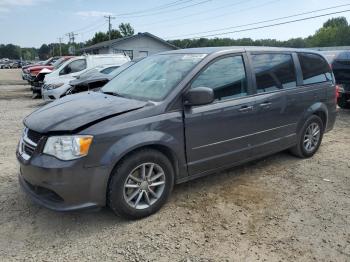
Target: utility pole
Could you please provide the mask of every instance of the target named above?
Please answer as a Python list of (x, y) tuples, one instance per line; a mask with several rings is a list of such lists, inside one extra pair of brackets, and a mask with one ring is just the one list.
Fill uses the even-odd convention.
[(77, 35), (79, 35), (73, 32), (65, 34), (69, 37), (69, 42), (74, 44), (75, 40), (75, 36)]
[(73, 55), (75, 55), (75, 45), (74, 47), (75, 41), (75, 36), (79, 34), (73, 33), (75, 32), (71, 32), (67, 34), (66, 34), (69, 38), (69, 43), (73, 44), (70, 47), (70, 53)]
[(60, 56), (62, 56), (62, 50), (61, 46), (63, 38), (61, 37), (58, 38), (59, 44), (59, 48)]
[(107, 20), (108, 18), (108, 22), (109, 34), (109, 40), (111, 40), (111, 29), (112, 31), (111, 19), (115, 19), (116, 17), (109, 15), (108, 16), (104, 16)]

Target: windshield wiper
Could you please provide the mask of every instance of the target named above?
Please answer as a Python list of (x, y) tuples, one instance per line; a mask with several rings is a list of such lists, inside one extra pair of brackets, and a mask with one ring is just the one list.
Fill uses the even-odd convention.
[(106, 92), (102, 91), (102, 93), (109, 95), (120, 97), (124, 97), (123, 96), (115, 92), (107, 91)]

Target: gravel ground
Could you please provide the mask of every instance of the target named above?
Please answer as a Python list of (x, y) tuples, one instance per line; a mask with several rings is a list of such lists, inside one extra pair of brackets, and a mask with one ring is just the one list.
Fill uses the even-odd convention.
[(108, 261), (265, 261), (350, 261), (350, 111), (340, 111), (334, 130), (326, 135), (319, 151), (312, 159), (300, 160), (284, 152), (214, 175), (176, 186), (168, 204), (155, 215), (139, 221), (125, 221), (115, 216), (107, 208), (97, 212), (56, 213), (33, 204), (20, 189), (17, 181), (18, 165), (15, 156), (15, 150), (22, 128), (22, 119), (43, 103), (39, 100), (32, 100), (28, 85), (3, 85), (6, 74), (19, 75), (19, 70), (0, 70), (0, 245), (0, 261), (24, 260), (29, 261), (73, 261), (77, 260)]

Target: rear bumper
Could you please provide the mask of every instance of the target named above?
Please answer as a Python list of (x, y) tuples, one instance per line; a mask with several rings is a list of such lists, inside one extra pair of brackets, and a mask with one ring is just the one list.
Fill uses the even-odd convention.
[(108, 181), (108, 169), (101, 167), (86, 168), (81, 164), (79, 160), (75, 161), (61, 161), (52, 157), (44, 155), (37, 155), (27, 161), (22, 159), (20, 155), (16, 154), (20, 164), (19, 183), (26, 194), (35, 202), (49, 209), (57, 211), (68, 211), (90, 209), (94, 209), (105, 206), (106, 202), (106, 193)]

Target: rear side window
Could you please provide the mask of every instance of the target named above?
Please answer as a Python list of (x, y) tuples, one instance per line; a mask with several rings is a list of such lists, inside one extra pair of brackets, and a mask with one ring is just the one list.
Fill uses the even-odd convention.
[(301, 66), (303, 76), (303, 80), (305, 85), (312, 84), (320, 83), (329, 81), (333, 81), (331, 70), (329, 64), (320, 56), (315, 54), (299, 53), (298, 55)]
[(296, 87), (296, 76), (295, 69), (292, 56), (291, 54), (278, 54), (272, 53), (270, 54), (260, 54), (252, 55), (252, 62), (256, 78), (257, 90), (258, 93), (270, 92), (285, 89)]
[(191, 88), (202, 87), (207, 87), (213, 89), (214, 95), (215, 100), (225, 100), (243, 96), (247, 95), (247, 82), (245, 68), (243, 58), (242, 56), (231, 56), (233, 57), (228, 57), (217, 60), (208, 66), (205, 70), (201, 72), (191, 85)]

